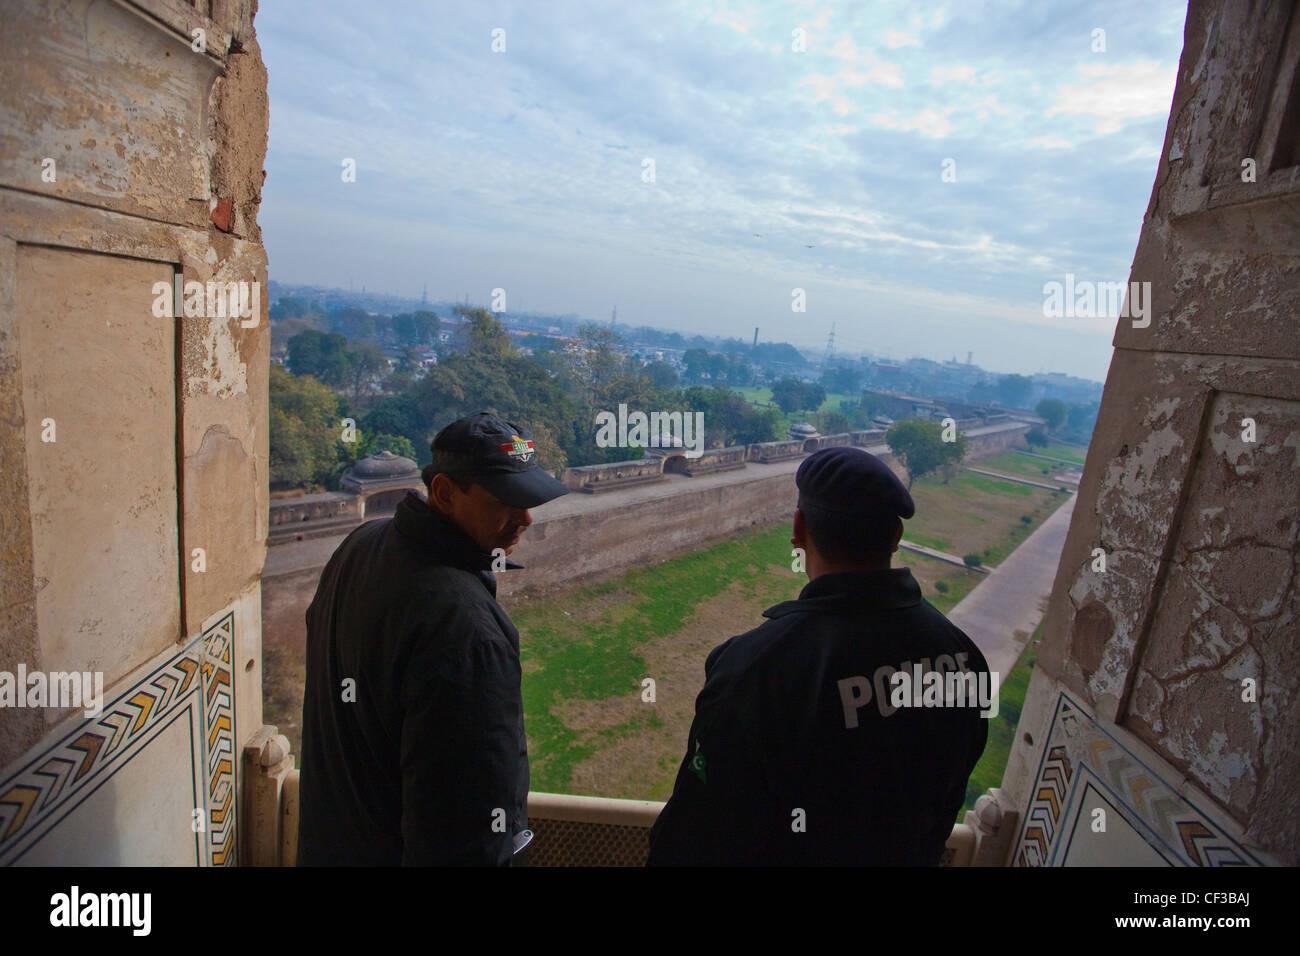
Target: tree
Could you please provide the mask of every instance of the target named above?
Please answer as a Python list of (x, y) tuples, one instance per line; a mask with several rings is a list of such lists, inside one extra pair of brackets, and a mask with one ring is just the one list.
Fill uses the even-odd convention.
[(1020, 408), (1029, 400), (1033, 390), (1033, 383), (1031, 379), (1025, 376), (1013, 374), (1001, 376), (994, 388), (994, 395), (1005, 407)]
[(361, 341), (371, 338), (375, 333), (376, 324), (374, 318), (370, 314), (359, 308), (353, 307), (346, 307), (333, 312), (329, 317), (330, 326), (332, 331), (341, 334), (350, 339)]
[(743, 387), (752, 384), (754, 377), (754, 371), (751, 365), (742, 358), (734, 358), (729, 363), (725, 374), (727, 383), (732, 386)]
[[(565, 365), (556, 374), (518, 353), (499, 321), (483, 309), (463, 310), (467, 327), (465, 352), (450, 354), (400, 397), (411, 402), (413, 420), (419, 423), (420, 434), (405, 433), (417, 447), (426, 447), (434, 432), (452, 421), (480, 411), (491, 411), (508, 421), (514, 421), (531, 429), (539, 463), (551, 472), (564, 466), (577, 443), (573, 430), (580, 424), (594, 431), (594, 416), (584, 417), (575, 412), (575, 401), (565, 392), (564, 382), (571, 373)], [(386, 413), (406, 414), (406, 410), (395, 405), (385, 405)]]
[(672, 366), (665, 362), (655, 361), (646, 366), (645, 371), (648, 375), (653, 385), (657, 388), (671, 389), (677, 386), (679, 380), (679, 376)]
[(348, 379), (351, 369), (351, 364), (348, 356), (349, 344), (346, 337), (337, 333), (323, 333), (311, 328), (292, 337), (287, 343), (289, 369), (297, 376), (310, 375), (320, 382), (336, 387), (342, 387)]
[(772, 387), (772, 400), (780, 409), (788, 414), (801, 410), (816, 409), (825, 401), (826, 393), (822, 386), (804, 382), (792, 376), (786, 376), (775, 383)]
[(280, 487), (313, 486), (327, 481), (339, 460), (341, 451), (338, 396), (311, 376), (296, 376), (276, 365), (270, 365), (269, 404), (270, 484)]
[(1067, 421), (1068, 411), (1066, 404), (1059, 399), (1045, 398), (1038, 402), (1035, 410), (1037, 414), (1045, 420), (1047, 431), (1054, 432)]
[(1090, 442), (1092, 434), (1095, 428), (1099, 405), (1095, 403), (1070, 405), (1067, 416), (1067, 425), (1069, 437), (1086, 444)]
[(400, 313), (392, 317), (391, 326), (394, 336), (398, 344), (413, 346), (427, 345), (436, 340), (440, 329), (440, 321), (435, 313), (425, 310), (421, 310), (411, 313)]
[(318, 306), (309, 303), (302, 299), (290, 296), (282, 296), (270, 308), (268, 312), (269, 318), (273, 322), (298, 318), (313, 321), (318, 321), (324, 319), (324, 314)]
[(348, 382), (353, 405), (359, 405), (362, 394), (369, 391), (377, 376), (388, 367), (386, 359), (379, 347), (369, 342), (363, 342), (347, 351), (348, 373)]
[(701, 382), (704, 373), (708, 370), (708, 354), (704, 349), (696, 348), (686, 349), (683, 355), (682, 360), (685, 367), (684, 374), (687, 381), (692, 382)]
[(412, 442), (404, 436), (377, 432), (363, 435), (362, 441), (352, 444), (356, 451), (354, 461), (386, 450), (392, 454), (416, 460), (417, 456)]
[(359, 422), (366, 433), (395, 435), (405, 437), (419, 454), (409, 456), (424, 465), (432, 459), (426, 434), (427, 429), (411, 396), (414, 385), (408, 385), (403, 391), (380, 400), (369, 410)]
[(1049, 439), (1045, 431), (1039, 428), (1031, 428), (1025, 434), (1026, 442), (1031, 446), (1045, 446), (1049, 444)]
[(803, 394), (802, 383), (796, 379), (788, 376), (779, 380), (772, 385), (772, 400), (783, 413), (790, 414), (802, 408)]
[(907, 486), (910, 490), (915, 479), (949, 465), (953, 465), (961, 460), (965, 453), (966, 437), (959, 434), (953, 442), (943, 441), (943, 429), (939, 422), (908, 419), (892, 425), (886, 433), (886, 441), (891, 451), (906, 467), (909, 477)]

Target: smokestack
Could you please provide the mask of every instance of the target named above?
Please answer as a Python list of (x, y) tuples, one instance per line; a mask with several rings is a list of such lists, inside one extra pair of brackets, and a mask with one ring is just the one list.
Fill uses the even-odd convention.
[(973, 357), (973, 351), (968, 351), (967, 364), (971, 366)]
[(759, 331), (759, 327), (755, 327), (754, 333), (753, 344), (756, 349)]

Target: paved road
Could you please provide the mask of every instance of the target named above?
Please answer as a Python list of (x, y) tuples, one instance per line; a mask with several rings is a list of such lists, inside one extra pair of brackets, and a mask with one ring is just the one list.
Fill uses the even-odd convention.
[(1005, 679), (1041, 620), (1050, 593), (1076, 499), (1072, 495), (1010, 555), (946, 616), (980, 647), (992, 671)]

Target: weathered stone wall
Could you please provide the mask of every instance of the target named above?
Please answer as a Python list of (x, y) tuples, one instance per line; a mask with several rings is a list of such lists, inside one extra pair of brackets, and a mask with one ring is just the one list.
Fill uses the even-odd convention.
[(575, 491), (595, 492), (658, 479), (664, 472), (664, 458), (648, 457), (643, 459), (565, 468), (561, 473), (560, 479), (566, 486)]
[[(1297, 537), (1300, 526), (1300, 170), (1294, 130), (1300, 27), (1296, 5), (1192, 1), (1168, 130), (1130, 279), (1151, 284), (1151, 320), (1122, 318), (1094, 436), (1046, 618), (1042, 647), (1002, 789), (1027, 818), (1014, 857), (1018, 863), (1064, 863), (1103, 859), (1200, 865), (1277, 860), (1300, 863), (1300, 645), (1296, 641)], [(1076, 821), (1108, 801), (1130, 819), (1107, 848)], [(1043, 799), (1059, 789), (1059, 795), (1093, 793), (1084, 803)]]
[(349, 493), (338, 492), (275, 500), (270, 503), (269, 522), (272, 528), (304, 522), (351, 516), (360, 518), (361, 496)]
[(748, 449), (748, 460), (755, 462), (773, 462), (802, 456), (804, 452), (804, 440), (787, 440), (749, 444)]
[[(266, 261), (256, 220), (267, 134), (266, 76), (253, 30), (251, 3), (118, 2), (10, 0), (0, 38), (0, 464), (9, 480), (0, 514), (0, 671), (84, 671), (103, 675), (103, 713), (90, 719), (77, 707), (0, 709), (0, 862), (229, 863), (236, 859), (234, 750), (261, 724), (260, 577), (267, 531), (267, 376)], [(217, 317), (203, 301), (199, 313), (172, 318), (170, 287), (177, 276), (184, 282), (245, 282), (251, 314)], [(207, 822), (198, 838), (192, 828), (196, 809)], [(201, 29), (205, 50), (191, 49)]]

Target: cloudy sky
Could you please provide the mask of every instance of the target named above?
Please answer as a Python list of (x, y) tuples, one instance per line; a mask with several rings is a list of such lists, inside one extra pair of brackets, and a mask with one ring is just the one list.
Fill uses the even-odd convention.
[[(1102, 381), (1109, 363), (1115, 317), (1045, 319), (1043, 285), (1050, 281), (1126, 281), (1155, 173), (1181, 51), (1186, 2), (783, 2), (419, 3), (401, 0), (378, 5), (322, 0), (308, 14), (296, 3), (263, 2), (255, 23), (269, 73), (271, 124), (261, 218), (273, 279), (407, 294), (488, 304), (493, 288), (506, 290), (506, 308), (574, 314), (662, 328), (781, 341), (821, 351), (834, 325), (836, 351), (966, 360), (1003, 372), (1061, 371)], [(806, 312), (792, 311), (794, 289), (805, 290)], [(342, 181), (347, 159), (355, 160), (355, 182)]]

